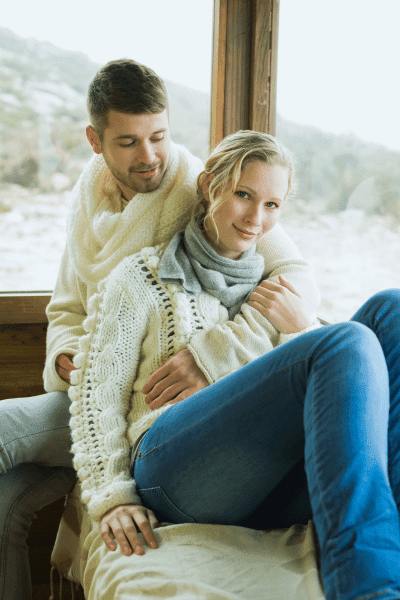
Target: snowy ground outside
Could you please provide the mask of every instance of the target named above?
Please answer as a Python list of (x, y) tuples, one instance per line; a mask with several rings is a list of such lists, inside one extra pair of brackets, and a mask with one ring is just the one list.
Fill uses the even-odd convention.
[[(395, 224), (385, 217), (364, 215), (361, 211), (349, 210), (337, 214), (319, 215), (315, 212), (288, 213), (283, 217), (282, 224), (289, 235), (294, 239), (303, 255), (312, 265), (322, 294), (322, 303), (317, 314), (331, 323), (349, 319), (358, 307), (371, 295), (380, 290), (392, 287), (400, 287), (400, 225)], [(68, 204), (68, 193), (58, 194), (37, 194), (16, 185), (0, 190), (0, 292), (19, 291), (49, 291), (54, 287), (60, 259), (65, 243), (65, 223)]]

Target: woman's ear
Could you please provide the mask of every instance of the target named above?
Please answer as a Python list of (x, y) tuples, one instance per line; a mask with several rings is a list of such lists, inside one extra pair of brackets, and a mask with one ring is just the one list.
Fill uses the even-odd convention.
[(93, 151), (97, 154), (101, 154), (102, 153), (101, 144), (100, 138), (91, 125), (86, 126), (86, 135), (89, 142), (92, 147)]

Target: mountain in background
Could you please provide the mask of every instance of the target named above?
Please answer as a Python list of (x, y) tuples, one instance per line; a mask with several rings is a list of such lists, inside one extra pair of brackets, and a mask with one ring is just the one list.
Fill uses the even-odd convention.
[[(47, 42), (21, 38), (8, 29), (0, 28), (0, 177), (2, 184), (13, 183), (46, 191), (70, 188), (93, 153), (84, 135), (88, 119), (85, 103), (87, 87), (100, 65), (93, 63), (82, 53), (64, 51)], [(351, 206), (400, 218), (400, 154), (377, 145), (363, 142), (353, 136), (338, 136), (287, 121), (277, 117), (277, 137), (293, 151), (297, 161), (297, 193), (299, 210), (307, 203), (311, 209), (336, 212)], [(209, 149), (210, 98), (208, 94), (166, 80), (170, 103), (171, 139), (184, 145), (194, 154), (204, 159)], [(367, 205), (362, 204), (368, 196)]]

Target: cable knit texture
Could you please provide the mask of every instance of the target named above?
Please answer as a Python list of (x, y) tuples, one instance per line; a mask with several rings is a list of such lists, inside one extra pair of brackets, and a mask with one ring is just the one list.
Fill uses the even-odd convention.
[(135, 484), (129, 473), (129, 465), (131, 449), (140, 435), (149, 428), (162, 412), (173, 407), (163, 407), (152, 412), (146, 404), (142, 388), (152, 372), (168, 359), (184, 348), (195, 331), (207, 328), (227, 318), (227, 312), (214, 297), (204, 293), (189, 297), (182, 293), (180, 287), (174, 284), (160, 285), (157, 275), (159, 249), (145, 248), (138, 254), (124, 260), (99, 287), (99, 292), (93, 296), (89, 304), (89, 315), (83, 323), (87, 334), (81, 339), (79, 352), (73, 361), (78, 369), (72, 373), (69, 393), (72, 403), (70, 409), (74, 459), (74, 464), (82, 484), (82, 499), (88, 506), (88, 510), (93, 520), (99, 520), (106, 511), (119, 504), (141, 502), (135, 491)]

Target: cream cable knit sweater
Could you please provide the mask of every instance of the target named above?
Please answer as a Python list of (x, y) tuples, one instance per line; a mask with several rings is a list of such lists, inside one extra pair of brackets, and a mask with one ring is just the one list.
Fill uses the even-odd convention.
[[(80, 339), (80, 350), (74, 360), (78, 370), (71, 373), (72, 384), (69, 393), (72, 403), (70, 408), (74, 458), (74, 464), (82, 484), (82, 499), (87, 505), (90, 516), (98, 522), (106, 511), (120, 504), (142, 504), (129, 470), (131, 450), (137, 440), (166, 409), (173, 410), (174, 405), (151, 411), (145, 403), (145, 397), (141, 390), (152, 372), (173, 355), (188, 346), (189, 340), (217, 325), (221, 333), (238, 326), (243, 361), (247, 362), (255, 356), (265, 353), (293, 336), (280, 335), (257, 311), (245, 304), (233, 322), (227, 322), (229, 312), (216, 298), (204, 292), (192, 297), (182, 293), (179, 285), (161, 285), (157, 275), (159, 259), (162, 249), (158, 248), (144, 248), (140, 253), (125, 259), (99, 287), (99, 292), (92, 297), (89, 304), (89, 315), (83, 323), (87, 334)], [(202, 348), (202, 340), (211, 346), (216, 338), (200, 338), (196, 344), (199, 354), (207, 353), (210, 347)], [(230, 371), (241, 365), (233, 362)], [(248, 328), (240, 327), (246, 320)]]
[[(196, 177), (202, 169), (202, 163), (182, 147), (171, 144), (171, 161), (162, 184), (157, 191), (146, 194), (137, 194), (124, 209), (119, 189), (112, 177), (101, 155), (94, 156), (82, 174), (74, 189), (67, 246), (62, 258), (58, 277), (52, 298), (47, 310), (49, 325), (47, 336), (47, 355), (44, 373), (44, 383), (46, 391), (68, 391), (68, 384), (59, 378), (55, 369), (55, 358), (62, 353), (75, 355), (78, 351), (80, 337), (85, 334), (83, 322), (87, 315), (87, 307), (90, 299), (98, 290), (99, 283), (123, 257), (138, 251), (145, 246), (152, 246), (170, 240), (175, 233), (187, 225), (195, 198)], [(318, 307), (320, 298), (310, 265), (303, 260), (296, 246), (278, 224), (256, 246), (265, 261), (265, 275), (273, 279), (282, 273), (287, 277), (302, 296), (311, 315)], [(219, 345), (212, 345), (215, 350), (201, 354), (201, 346), (194, 343), (192, 352), (210, 382), (219, 378), (230, 370), (232, 356), (228, 357), (226, 363), (219, 362), (221, 345), (233, 352), (238, 365), (245, 364), (242, 344), (236, 345), (236, 335), (245, 335), (248, 324), (243, 322), (232, 331), (215, 330), (214, 337), (219, 340)]]

